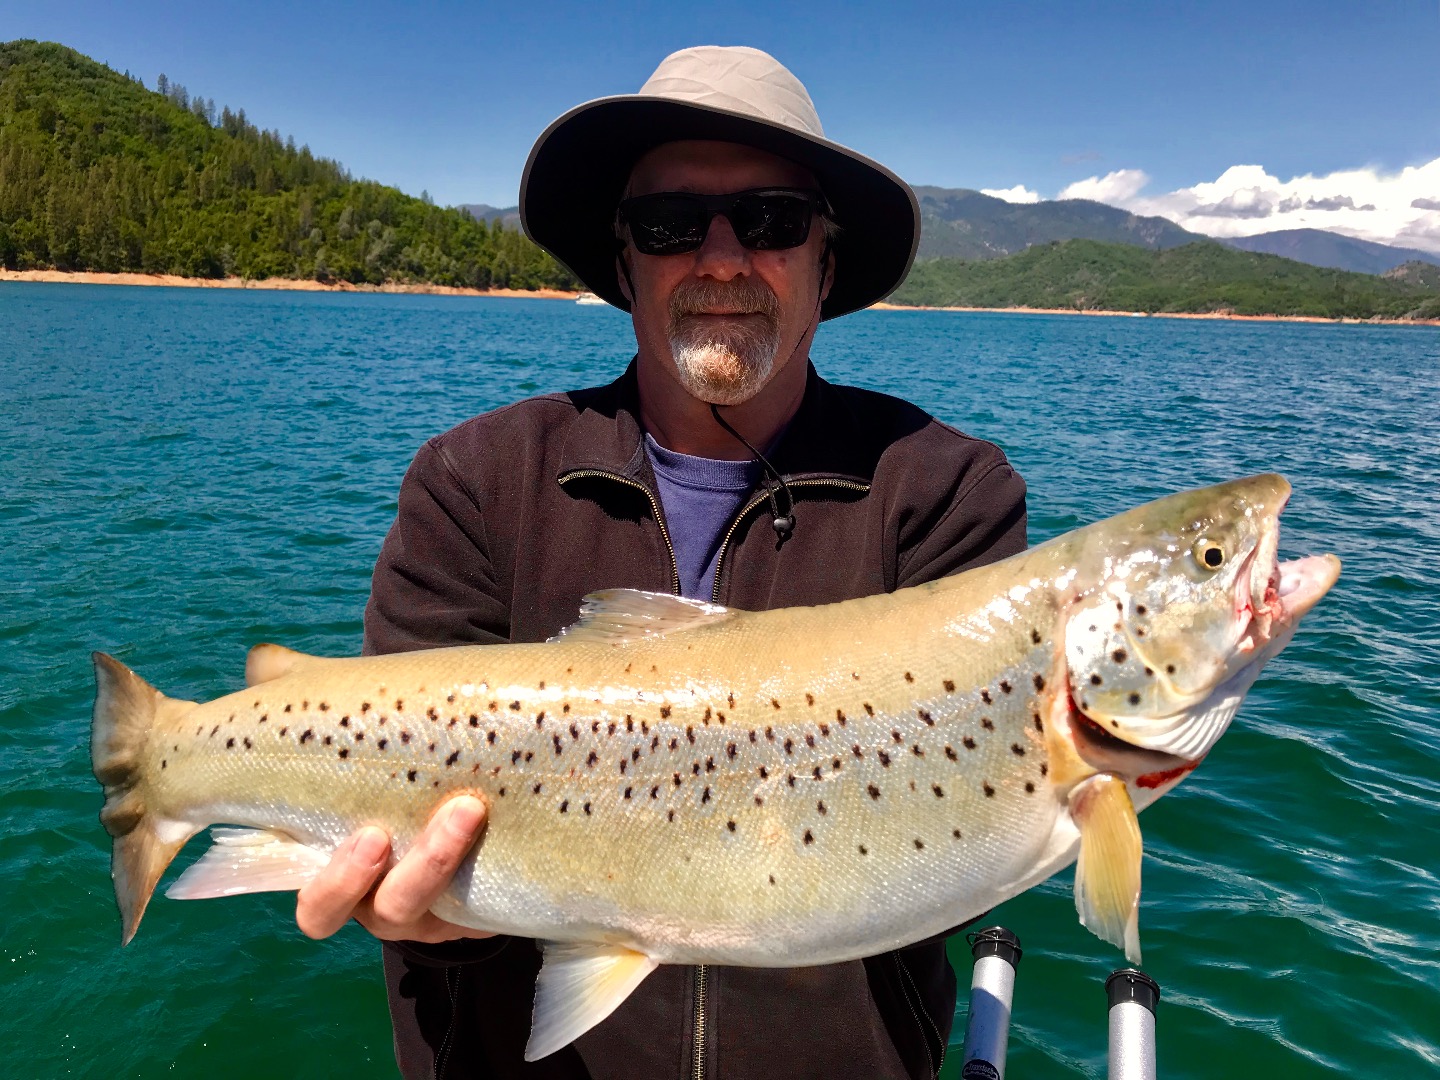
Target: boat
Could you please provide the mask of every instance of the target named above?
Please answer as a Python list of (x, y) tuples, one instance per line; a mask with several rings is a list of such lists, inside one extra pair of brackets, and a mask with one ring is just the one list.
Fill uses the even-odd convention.
[(575, 303), (582, 305), (605, 305), (607, 302), (592, 292), (582, 291), (577, 297)]

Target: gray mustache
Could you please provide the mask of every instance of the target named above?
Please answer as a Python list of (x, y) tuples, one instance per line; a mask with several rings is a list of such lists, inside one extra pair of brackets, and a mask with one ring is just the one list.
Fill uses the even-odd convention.
[(672, 323), (687, 316), (715, 309), (733, 309), (760, 314), (772, 319), (779, 319), (779, 303), (773, 292), (761, 284), (742, 279), (726, 283), (703, 281), (684, 283), (673, 292), (669, 304), (669, 313)]

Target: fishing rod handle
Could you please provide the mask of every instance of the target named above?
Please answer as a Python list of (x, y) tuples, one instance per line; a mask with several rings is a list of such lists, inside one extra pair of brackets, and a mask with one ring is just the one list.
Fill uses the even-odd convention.
[(1155, 1011), (1160, 995), (1160, 987), (1139, 969), (1121, 969), (1112, 973), (1105, 982), (1109, 1003), (1109, 1080), (1156, 1080), (1156, 1052)]
[(975, 961), (973, 970), (961, 1075), (962, 1080), (1004, 1080), (1005, 1068), (1016, 967), (1022, 954), (1019, 939), (1004, 927), (991, 927), (967, 935)]

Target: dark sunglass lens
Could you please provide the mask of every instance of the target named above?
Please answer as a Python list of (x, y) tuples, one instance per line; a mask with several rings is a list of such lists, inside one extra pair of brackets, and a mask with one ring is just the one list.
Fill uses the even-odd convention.
[(707, 209), (697, 200), (669, 195), (659, 195), (628, 200), (625, 209), (625, 219), (631, 230), (631, 236), (637, 250), (648, 255), (676, 254), (694, 250), (704, 242), (709, 220)]
[(777, 250), (795, 247), (804, 243), (808, 237), (812, 209), (810, 200), (800, 195), (783, 193), (747, 195), (737, 198), (730, 216), (737, 236), (742, 245), (753, 250)]

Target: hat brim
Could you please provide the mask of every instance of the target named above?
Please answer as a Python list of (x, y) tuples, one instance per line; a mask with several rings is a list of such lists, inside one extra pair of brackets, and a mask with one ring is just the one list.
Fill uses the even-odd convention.
[(912, 265), (919, 238), (918, 200), (906, 183), (883, 166), (843, 146), (743, 114), (666, 98), (626, 95), (589, 101), (560, 117), (536, 140), (521, 181), (520, 216), (527, 235), (572, 271), (588, 289), (626, 312), (631, 306), (620, 291), (616, 269), (617, 243), (613, 229), (615, 211), (634, 162), (654, 147), (673, 141), (712, 140), (738, 143), (761, 149), (804, 166), (814, 174), (831, 205), (840, 231), (833, 245), (836, 268), (835, 280), (820, 313), (827, 320), (877, 303), (901, 284)]

